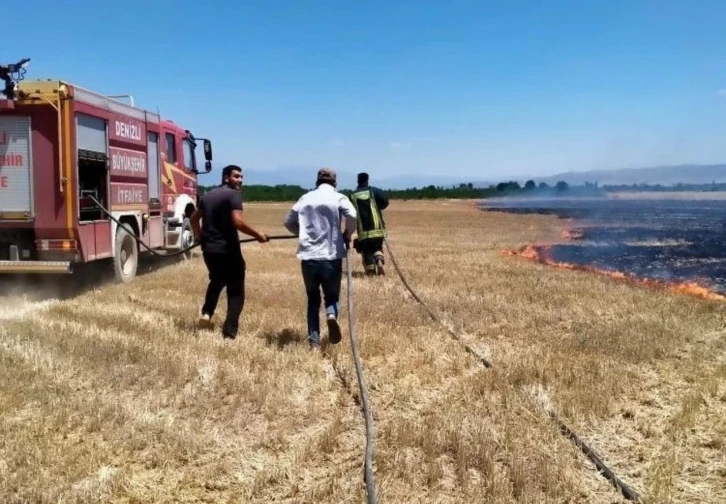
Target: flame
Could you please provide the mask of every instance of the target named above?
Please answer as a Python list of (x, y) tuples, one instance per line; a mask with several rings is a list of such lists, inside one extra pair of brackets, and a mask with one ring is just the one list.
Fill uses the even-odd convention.
[(519, 256), (532, 261), (562, 269), (581, 271), (602, 275), (636, 284), (657, 288), (664, 288), (677, 293), (689, 295), (709, 300), (726, 300), (726, 296), (712, 291), (695, 281), (677, 282), (671, 282), (646, 278), (640, 278), (633, 275), (618, 271), (610, 271), (591, 266), (556, 261), (551, 258), (551, 246), (529, 244), (517, 250), (508, 249), (503, 252), (508, 256)]

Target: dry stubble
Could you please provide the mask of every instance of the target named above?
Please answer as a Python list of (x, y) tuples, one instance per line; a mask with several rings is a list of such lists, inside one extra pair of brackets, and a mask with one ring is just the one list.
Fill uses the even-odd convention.
[[(549, 217), (481, 213), (466, 202), (395, 202), (387, 213), (391, 244), (410, 283), (433, 309), (473, 346), (493, 360), (494, 368), (485, 370), (429, 319), (400, 284), (389, 261), (387, 278), (354, 280), (358, 335), (376, 426), (376, 472), (382, 502), (616, 502), (622, 499), (546, 418), (542, 409), (555, 409), (633, 487), (654, 502), (721, 502), (726, 484), (726, 434), (722, 422), (726, 401), (724, 305), (625, 285), (614, 280), (544, 267), (501, 255), (502, 248), (558, 239), (563, 223)], [(248, 267), (247, 298), (239, 340), (223, 343), (217, 333), (195, 331), (194, 324), (205, 286), (205, 272), (199, 259), (139, 277), (132, 286), (112, 286), (33, 310), (3, 312), (0, 333), (0, 493), (7, 502), (362, 502), (362, 462), (364, 431), (347, 337), (324, 358), (309, 352), (305, 343), (304, 296), (294, 241), (244, 246)], [(266, 231), (277, 235), (287, 204), (249, 204), (248, 217)], [(225, 314), (223, 293), (217, 320)]]

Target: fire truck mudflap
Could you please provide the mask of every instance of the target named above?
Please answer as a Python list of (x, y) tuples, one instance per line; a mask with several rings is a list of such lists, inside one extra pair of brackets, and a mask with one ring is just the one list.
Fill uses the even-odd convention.
[[(34, 203), (33, 199), (32, 172), (31, 117), (19, 115), (0, 115), (0, 221), (21, 223), (30, 221), (34, 216)], [(46, 261), (28, 260), (23, 254), (34, 245), (30, 242), (27, 248), (18, 245), (18, 230), (4, 229), (0, 231), (0, 273), (9, 273), (26, 274), (30, 273), (47, 274), (51, 273), (62, 274), (71, 274), (71, 263), (66, 261)]]

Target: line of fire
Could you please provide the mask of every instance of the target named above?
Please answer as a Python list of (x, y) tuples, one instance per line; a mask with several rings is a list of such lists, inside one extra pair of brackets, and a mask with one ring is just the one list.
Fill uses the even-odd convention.
[(573, 203), (564, 201), (551, 201), (547, 203), (515, 202), (487, 205), (486, 210), (549, 215), (553, 215), (566, 220), (569, 226), (561, 230), (560, 242), (543, 244), (529, 244), (517, 249), (503, 250), (505, 256), (514, 256), (559, 269), (588, 272), (632, 284), (651, 288), (664, 289), (709, 300), (726, 301), (726, 250), (723, 246), (723, 202), (694, 203), (685, 201), (656, 204), (645, 202), (613, 202), (609, 201)]

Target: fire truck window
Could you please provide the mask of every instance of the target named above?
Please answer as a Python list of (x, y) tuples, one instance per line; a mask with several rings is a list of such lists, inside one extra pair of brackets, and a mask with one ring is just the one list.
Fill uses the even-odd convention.
[(194, 167), (193, 164), (192, 148), (191, 143), (187, 140), (183, 140), (183, 161), (184, 167), (186, 171), (192, 172)]
[(167, 157), (166, 161), (170, 163), (175, 164), (177, 160), (176, 151), (175, 137), (173, 133), (165, 133), (166, 145), (166, 157)]
[(88, 197), (91, 196), (100, 202), (104, 207), (108, 205), (106, 189), (108, 174), (106, 161), (101, 158), (98, 153), (93, 152), (80, 149), (78, 154), (79, 204), (79, 218), (81, 222), (86, 221), (103, 220), (105, 216), (92, 200)]

